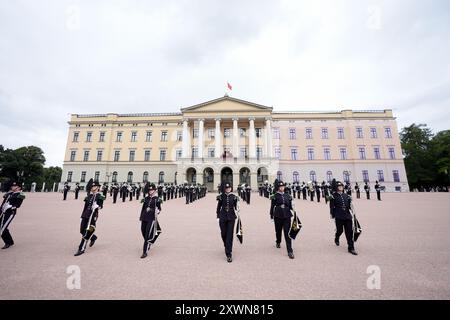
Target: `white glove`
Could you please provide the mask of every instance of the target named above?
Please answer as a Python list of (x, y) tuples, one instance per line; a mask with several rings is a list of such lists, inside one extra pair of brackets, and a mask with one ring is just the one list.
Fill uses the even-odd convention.
[(217, 218), (217, 222), (221, 221), (219, 220), (221, 219)]
[(272, 223), (273, 221), (274, 223), (274, 218), (273, 217), (270, 218)]

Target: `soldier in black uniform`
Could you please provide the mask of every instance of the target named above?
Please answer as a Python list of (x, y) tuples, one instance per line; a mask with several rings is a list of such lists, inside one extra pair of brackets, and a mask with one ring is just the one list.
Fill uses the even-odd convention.
[(117, 183), (114, 183), (111, 188), (113, 200), (114, 205), (115, 204), (117, 200), (117, 198), (119, 191), (119, 185), (118, 187)]
[(145, 197), (141, 201), (143, 204), (141, 211), (140, 217), (141, 225), (141, 232), (144, 239), (143, 252), (140, 258), (146, 258), (151, 245), (154, 243), (157, 237), (161, 231), (158, 224), (157, 217), (161, 211), (162, 199), (158, 196), (157, 188), (154, 183), (144, 186), (144, 193)]
[(350, 211), (351, 207), (351, 198), (348, 194), (344, 193), (344, 185), (339, 181), (336, 183), (337, 191), (332, 194), (330, 198), (330, 214), (332, 219), (335, 219), (336, 227), (335, 240), (335, 244), (339, 247), (339, 239), (345, 229), (345, 235), (347, 240), (348, 248), (348, 252), (354, 255), (358, 255), (354, 248), (353, 231), (353, 224), (352, 215)]
[(216, 212), (221, 232), (221, 236), (224, 244), (226, 257), (228, 262), (232, 262), (232, 254), (233, 238), (235, 221), (239, 210), (238, 201), (239, 203), (239, 197), (231, 193), (232, 188), (230, 183), (224, 183), (221, 188), (222, 192), (217, 198), (218, 202)]
[(369, 187), (368, 182), (365, 182), (364, 189), (366, 193), (366, 196), (367, 200), (370, 200), (370, 185)]
[(142, 189), (142, 187), (140, 183), (138, 183), (136, 191), (136, 200), (140, 200), (139, 199)]
[(1, 237), (5, 244), (1, 249), (6, 249), (15, 244), (10, 233), (8, 227), (14, 218), (17, 212), (17, 208), (19, 208), (26, 196), (21, 192), (22, 190), (21, 183), (13, 182), (11, 186), (10, 191), (4, 194), (2, 203), (0, 209), (0, 233)]
[(70, 189), (70, 187), (67, 182), (64, 183), (63, 192), (63, 200), (66, 200), (67, 198), (67, 194)]
[(355, 187), (355, 190), (357, 199), (360, 199), (360, 188), (358, 183), (356, 181), (355, 185), (354, 189)]
[(281, 181), (275, 181), (275, 191), (271, 198), (270, 219), (274, 222), (276, 235), (276, 247), (280, 249), (282, 231), (284, 234), (288, 255), (290, 259), (294, 259), (294, 257), (291, 238), (289, 237), (289, 233), (291, 226), (291, 219), (292, 215), (291, 210), (293, 210), (292, 201), (292, 197), (284, 192), (285, 184)]
[(378, 202), (379, 201), (381, 201), (381, 187), (378, 181), (376, 181), (375, 188), (377, 195)]
[(105, 200), (108, 192), (109, 187), (108, 184), (104, 183), (102, 189), (102, 193), (105, 198)]
[(246, 196), (246, 200), (249, 205), (250, 205), (251, 189), (251, 188), (247, 183), (245, 188)]
[(125, 202), (126, 198), (127, 198), (128, 188), (126, 183), (123, 183), (120, 189), (121, 193), (122, 202)]
[(302, 184), (302, 196), (303, 200), (307, 200), (307, 186), (304, 181)]
[(76, 183), (75, 192), (75, 200), (79, 199), (78, 198), (79, 193), (80, 189), (79, 183)]
[(83, 211), (81, 216), (80, 233), (82, 234), (82, 238), (77, 252), (73, 255), (76, 256), (82, 255), (85, 251), (87, 242), (90, 240), (89, 246), (92, 247), (97, 239), (97, 237), (94, 233), (96, 229), (96, 224), (98, 217), (99, 209), (102, 209), (103, 207), (104, 196), (99, 192), (100, 188), (100, 185), (97, 181), (93, 183), (92, 179), (88, 182), (87, 187), (90, 191), (89, 195), (84, 199), (85, 203)]
[(321, 196), (321, 188), (319, 184), (317, 183), (316, 182), (315, 187), (317, 202), (321, 203), (320, 202)]

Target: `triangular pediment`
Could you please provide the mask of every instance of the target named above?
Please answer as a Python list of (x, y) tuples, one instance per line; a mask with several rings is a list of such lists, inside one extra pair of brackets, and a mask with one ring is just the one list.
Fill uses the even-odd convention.
[(269, 107), (262, 105), (231, 97), (225, 96), (220, 98), (212, 100), (181, 109), (182, 113), (199, 112), (242, 112), (271, 112), (273, 107)]

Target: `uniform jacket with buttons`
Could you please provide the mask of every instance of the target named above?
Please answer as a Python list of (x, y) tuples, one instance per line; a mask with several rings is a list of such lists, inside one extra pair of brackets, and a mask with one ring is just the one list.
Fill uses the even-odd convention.
[(161, 209), (161, 202), (162, 204), (161, 198), (155, 195), (154, 197), (146, 196), (143, 200), (142, 198), (143, 204), (140, 216), (140, 221), (144, 221), (146, 222), (153, 221), (155, 218), (156, 208), (160, 213)]
[(84, 199), (85, 203), (81, 218), (90, 218), (91, 214), (93, 214), (97, 215), (98, 213), (98, 208), (97, 208), (93, 211), (93, 207), (95, 202), (97, 204), (99, 208), (103, 208), (103, 202), (105, 198), (100, 192), (98, 192), (94, 194), (92, 193), (90, 194)]
[(289, 194), (277, 192), (278, 193), (276, 193), (272, 195), (270, 212), (270, 216), (271, 218), (275, 217), (280, 218), (288, 218), (292, 217), (291, 209), (292, 210), (293, 210), (292, 203), (292, 198)]
[(237, 196), (231, 193), (222, 193), (221, 195), (217, 196), (217, 198), (218, 202), (216, 211), (217, 217), (218, 218), (222, 220), (232, 220), (236, 219), (237, 203), (239, 200)]
[(20, 207), (22, 203), (25, 198), (25, 196), (22, 192), (18, 192), (8, 191), (3, 197), (3, 201), (0, 207), (2, 209), (4, 204), (9, 204), (11, 207), (7, 210), (6, 211), (14, 210)]
[(352, 219), (352, 216), (350, 212), (351, 202), (351, 196), (345, 193), (342, 193), (334, 192), (330, 198), (330, 214), (333, 219), (350, 220)]

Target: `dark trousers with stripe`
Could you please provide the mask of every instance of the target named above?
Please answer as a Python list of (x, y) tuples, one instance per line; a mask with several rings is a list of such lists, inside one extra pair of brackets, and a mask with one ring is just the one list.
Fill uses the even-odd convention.
[(277, 243), (281, 243), (282, 237), (282, 233), (283, 231), (286, 243), (287, 251), (289, 252), (293, 252), (292, 247), (292, 242), (290, 236), (289, 238), (289, 233), (291, 225), (291, 218), (282, 218), (274, 217), (274, 221), (276, 236), (276, 241)]
[(347, 240), (348, 248), (349, 249), (354, 249), (353, 232), (353, 227), (352, 220), (345, 220), (336, 218), (335, 220), (336, 226), (336, 232), (335, 237), (338, 241), (345, 229), (345, 235)]
[(146, 253), (150, 250), (151, 243), (149, 242), (150, 238), (151, 227), (154, 220), (150, 220), (152, 221), (142, 221), (141, 224), (141, 232), (144, 239), (143, 250), (144, 255)]
[(219, 224), (221, 232), (221, 236), (224, 244), (225, 249), (225, 253), (227, 256), (231, 256), (232, 252), (233, 240), (235, 221), (236, 220), (232, 220), (220, 219)]
[(96, 227), (97, 216), (95, 215), (94, 215), (91, 220), (88, 218), (81, 218), (80, 228), (80, 232), (82, 235), (82, 239), (79, 246), (79, 251), (83, 251), (86, 249), (86, 245), (89, 240), (91, 240), (95, 241), (98, 237), (94, 234)]
[(1, 215), (0, 224), (0, 229), (1, 237), (6, 245), (12, 245), (15, 243), (14, 242), (10, 233), (8, 227), (14, 218), (16, 213), (15, 211), (10, 209), (5, 212), (5, 213)]

